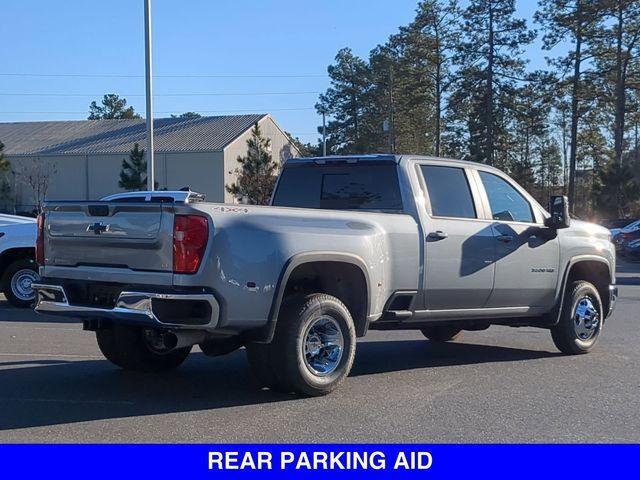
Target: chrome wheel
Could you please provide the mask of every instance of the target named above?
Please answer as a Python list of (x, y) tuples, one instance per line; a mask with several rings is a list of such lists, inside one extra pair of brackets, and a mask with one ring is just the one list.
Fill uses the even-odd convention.
[(23, 301), (29, 301), (35, 299), (35, 293), (31, 285), (39, 280), (39, 275), (34, 271), (30, 269), (21, 269), (14, 274), (11, 279), (11, 290), (14, 296)]
[(600, 318), (599, 313), (592, 300), (591, 297), (585, 296), (578, 301), (576, 305), (573, 317), (575, 333), (580, 340), (586, 341), (592, 338), (597, 332), (600, 326)]
[(344, 348), (344, 339), (338, 323), (336, 319), (328, 315), (323, 315), (312, 321), (305, 333), (303, 347), (305, 364), (311, 373), (318, 376), (325, 376), (331, 374), (338, 366), (342, 357)]

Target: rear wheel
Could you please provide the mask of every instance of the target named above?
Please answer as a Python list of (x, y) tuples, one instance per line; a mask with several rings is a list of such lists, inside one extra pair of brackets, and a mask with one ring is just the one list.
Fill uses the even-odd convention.
[(32, 283), (37, 282), (40, 278), (38, 274), (38, 270), (37, 265), (33, 259), (25, 258), (21, 258), (12, 262), (6, 269), (2, 278), (2, 290), (9, 303), (16, 307), (23, 308), (29, 307), (33, 304), (35, 297), (35, 291), (31, 288)]
[(353, 364), (356, 346), (355, 330), (352, 318), (347, 308), (337, 298), (324, 294), (313, 294), (287, 302), (279, 317), (272, 343), (267, 345), (252, 344), (247, 346), (248, 359), (253, 371), (263, 385), (279, 390), (311, 396), (326, 395), (335, 389), (348, 375)]
[(154, 340), (153, 330), (118, 325), (108, 328), (96, 330), (96, 336), (99, 348), (105, 357), (117, 366), (126, 370), (149, 372), (160, 372), (174, 369), (185, 361), (191, 350), (191, 346), (172, 350), (162, 349)]
[(431, 327), (426, 327), (420, 330), (426, 338), (432, 341), (437, 342), (444, 342), (451, 341), (455, 340), (461, 336), (462, 332), (460, 328), (449, 326), (433, 326)]
[(603, 324), (602, 303), (598, 292), (594, 285), (585, 281), (577, 281), (570, 284), (567, 289), (562, 310), (558, 324), (551, 328), (553, 342), (560, 351), (567, 354), (577, 354), (588, 353), (595, 345), (601, 333)]

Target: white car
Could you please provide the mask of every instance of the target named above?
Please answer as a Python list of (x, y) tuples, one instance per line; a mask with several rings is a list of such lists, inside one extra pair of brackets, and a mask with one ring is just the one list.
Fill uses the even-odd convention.
[(33, 282), (39, 280), (37, 264), (35, 262), (35, 247), (37, 232), (36, 219), (12, 215), (0, 214), (0, 288), (11, 304), (18, 307), (30, 307), (36, 295), (30, 286)]

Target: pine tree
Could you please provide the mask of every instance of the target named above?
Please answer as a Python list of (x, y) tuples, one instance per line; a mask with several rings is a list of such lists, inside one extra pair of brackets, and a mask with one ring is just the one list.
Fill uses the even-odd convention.
[(561, 148), (557, 140), (546, 133), (541, 139), (538, 148), (538, 156), (540, 160), (537, 171), (538, 183), (538, 189), (537, 200), (544, 206), (548, 205), (551, 195), (562, 194), (563, 160)]
[[(625, 128), (627, 131), (627, 136), (629, 139), (629, 156), (632, 161), (640, 157), (640, 87), (638, 90), (632, 91), (628, 98), (627, 115), (627, 120), (625, 123)], [(640, 71), (640, 58), (639, 60), (638, 70)]]
[(367, 127), (364, 123), (365, 98), (370, 88), (370, 72), (366, 62), (353, 54), (349, 48), (343, 48), (336, 54), (335, 64), (328, 66), (328, 73), (331, 80), (331, 85), (325, 93), (321, 94), (316, 109), (321, 115), (323, 111), (330, 117), (327, 126), (327, 143), (332, 147), (330, 153), (338, 154), (363, 153), (368, 150), (367, 137)]
[(535, 185), (535, 177), (534, 170), (542, 161), (537, 155), (539, 152), (538, 147), (547, 130), (547, 121), (549, 114), (550, 106), (538, 82), (530, 82), (520, 88), (516, 92), (516, 98), (513, 104), (513, 116), (512, 135), (515, 140), (509, 152), (510, 156), (508, 168), (513, 177), (527, 190)]
[(573, 43), (573, 47), (567, 55), (557, 58), (550, 63), (557, 68), (562, 77), (566, 71), (573, 71), (572, 75), (568, 80), (570, 84), (570, 129), (569, 180), (568, 194), (571, 207), (573, 210), (576, 197), (576, 167), (578, 148), (578, 131), (581, 103), (584, 97), (585, 73), (586, 59), (593, 55), (591, 51), (593, 38), (601, 27), (604, 16), (603, 2), (586, 0), (540, 0), (540, 10), (535, 13), (536, 20), (542, 27), (544, 32), (543, 39), (543, 47), (551, 51), (560, 42), (568, 39)]
[(434, 141), (433, 154), (438, 157), (442, 155), (442, 139), (444, 127), (445, 108), (445, 99), (453, 83), (453, 55), (460, 40), (459, 29), (460, 11), (457, 4), (457, 0), (424, 0), (418, 6), (414, 22), (408, 28), (409, 32), (416, 31), (426, 38), (431, 52), (426, 58), (431, 67), (428, 73), (433, 83), (433, 103), (435, 110), (433, 114), (433, 135)]
[(122, 164), (122, 169), (120, 175), (119, 186), (128, 191), (136, 191), (145, 190), (147, 187), (147, 180), (146, 176), (147, 172), (147, 164), (144, 155), (144, 149), (140, 149), (138, 144), (136, 143), (130, 152), (129, 156), (129, 160), (123, 159)]
[(4, 143), (0, 141), (0, 173), (6, 173), (11, 170), (11, 166), (9, 160), (5, 158), (4, 151), (4, 147), (5, 147)]
[(395, 79), (399, 76), (400, 64), (400, 55), (397, 48), (401, 42), (393, 35), (385, 45), (379, 45), (370, 52), (368, 68), (371, 85), (362, 97), (364, 106), (361, 124), (365, 118), (368, 128), (366, 141), (369, 151), (395, 152), (398, 145), (398, 131), (397, 118), (401, 116), (397, 102), (399, 94), (399, 86)]
[(320, 140), (316, 144), (309, 142), (305, 143), (297, 137), (288, 132), (285, 132), (289, 139), (292, 144), (297, 148), (300, 153), (300, 157), (317, 157), (322, 156), (322, 145)]
[(626, 118), (629, 111), (629, 94), (633, 85), (640, 84), (640, 20), (640, 0), (606, 0), (604, 7), (607, 20), (595, 39), (595, 46), (596, 61), (601, 77), (608, 85), (610, 92), (610, 105), (613, 116), (614, 160), (619, 163), (623, 162), (623, 157), (626, 146), (624, 137), (625, 133)]
[(234, 171), (237, 176), (236, 182), (226, 186), (226, 190), (240, 201), (246, 201), (251, 204), (265, 205), (269, 203), (278, 174), (279, 166), (272, 158), (270, 144), (270, 139), (263, 137), (257, 122), (252, 129), (251, 136), (247, 141), (247, 154), (244, 158), (240, 156), (236, 159), (241, 166)]
[[(608, 170), (611, 163), (612, 153), (611, 145), (602, 127), (605, 123), (606, 114), (601, 104), (591, 102), (584, 105), (584, 111), (580, 111), (580, 126), (577, 139), (576, 166), (576, 189), (575, 200), (576, 204), (574, 210), (577, 214), (583, 217), (590, 217), (595, 213), (598, 201), (597, 197), (602, 183), (610, 181), (604, 174)], [(586, 84), (585, 89), (590, 86)]]
[(172, 113), (171, 118), (190, 119), (195, 119), (202, 118), (202, 115), (196, 112), (188, 111), (189, 112), (185, 112), (178, 115), (173, 114)]
[(525, 61), (521, 58), (523, 46), (531, 42), (535, 36), (534, 32), (528, 30), (524, 20), (514, 18), (515, 6), (514, 0), (471, 0), (463, 13), (464, 22), (463, 27), (464, 37), (458, 48), (459, 77), (467, 79), (471, 84), (463, 82), (461, 86), (469, 88), (468, 93), (471, 97), (469, 116), (469, 149), (472, 159), (503, 167), (508, 163), (508, 149), (511, 142), (507, 139), (509, 104), (513, 102), (515, 95), (514, 80), (521, 80), (525, 73)]
[(9, 183), (8, 174), (11, 170), (11, 165), (9, 161), (4, 154), (4, 143), (0, 141), (0, 174), (2, 178), (0, 180), (0, 204), (4, 204), (5, 208), (12, 198), (11, 187)]
[(88, 120), (107, 119), (136, 119), (141, 118), (140, 115), (136, 114), (132, 106), (127, 107), (127, 100), (118, 96), (117, 94), (105, 94), (101, 102), (101, 107), (94, 101), (90, 103)]
[(430, 51), (429, 40), (418, 30), (401, 29), (399, 34), (391, 36), (387, 43), (371, 51), (369, 65), (373, 84), (365, 98), (365, 123), (368, 127), (370, 150), (410, 153), (433, 153), (433, 119), (434, 111), (433, 82), (428, 74), (431, 67), (426, 59)]
[(596, 192), (597, 207), (603, 217), (614, 218), (625, 218), (632, 213), (631, 210), (633, 203), (640, 199), (640, 185), (634, 177), (634, 166), (628, 163), (611, 162), (601, 174), (601, 184), (597, 187)]

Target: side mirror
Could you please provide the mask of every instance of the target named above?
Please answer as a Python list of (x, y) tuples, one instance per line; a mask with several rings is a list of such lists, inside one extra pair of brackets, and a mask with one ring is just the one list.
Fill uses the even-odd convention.
[(570, 225), (569, 204), (566, 196), (552, 196), (550, 200), (549, 207), (550, 217), (545, 220), (545, 225), (550, 228), (557, 229), (568, 228)]

